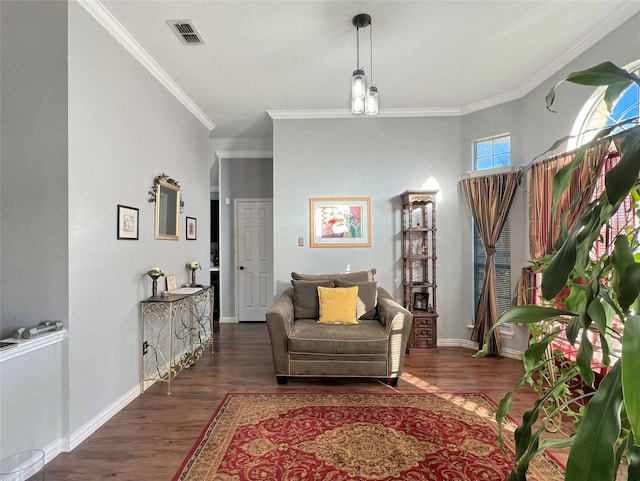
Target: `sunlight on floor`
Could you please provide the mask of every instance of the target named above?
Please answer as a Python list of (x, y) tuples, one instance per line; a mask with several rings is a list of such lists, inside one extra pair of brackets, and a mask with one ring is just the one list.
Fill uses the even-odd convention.
[(400, 379), (406, 381), (423, 390), (429, 392), (438, 392), (439, 390), (436, 386), (432, 385), (425, 381), (406, 372), (401, 375)]

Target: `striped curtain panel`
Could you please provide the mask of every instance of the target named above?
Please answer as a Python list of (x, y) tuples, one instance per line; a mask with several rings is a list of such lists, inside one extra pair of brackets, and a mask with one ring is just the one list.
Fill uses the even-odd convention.
[(529, 193), (529, 241), (531, 258), (536, 259), (544, 255), (552, 253), (561, 228), (561, 221), (562, 213), (569, 210), (567, 218), (567, 229), (571, 229), (573, 225), (590, 201), (595, 187), (595, 181), (602, 169), (609, 152), (609, 143), (601, 143), (586, 153), (584, 162), (572, 174), (569, 187), (562, 196), (556, 212), (551, 212), (553, 195), (553, 179), (557, 172), (575, 157), (575, 152), (561, 154), (539, 162), (533, 165), (530, 170), (528, 179)]
[(495, 323), (497, 319), (497, 310), (494, 257), (496, 244), (508, 215), (518, 183), (519, 172), (508, 173), (465, 179), (461, 181), (462, 192), (470, 211), (486, 252), (485, 278), (476, 312), (474, 328), (472, 334), (472, 340), (476, 341), (481, 345), (489, 341), (488, 355), (497, 355), (501, 354), (501, 341), (499, 331), (495, 331), (489, 340), (487, 337), (488, 331)]

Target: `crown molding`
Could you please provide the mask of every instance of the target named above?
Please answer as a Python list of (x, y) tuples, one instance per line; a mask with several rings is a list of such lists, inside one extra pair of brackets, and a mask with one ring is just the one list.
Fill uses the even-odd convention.
[(99, 0), (77, 0), (77, 3), (87, 11), (125, 50), (145, 68), (198, 119), (201, 123), (211, 131), (215, 129), (216, 125), (178, 85), (146, 51), (103, 5)]
[(260, 158), (269, 159), (273, 158), (273, 151), (248, 151), (239, 150), (235, 151), (213, 151), (219, 160), (228, 159), (255, 159)]
[(565, 68), (569, 64), (623, 24), (630, 18), (640, 12), (640, 1), (628, 0), (607, 18), (595, 29), (562, 55), (532, 76), (520, 87), (489, 98), (467, 104), (461, 107), (462, 116), (464, 115), (499, 105), (523, 97)]
[(500, 105), (513, 100), (523, 97), (525, 94), (518, 90), (511, 90), (488, 98), (482, 99), (478, 101), (463, 105), (460, 109), (461, 115), (465, 115)]
[(380, 109), (378, 114), (374, 116), (360, 115), (353, 114), (349, 109), (299, 110), (267, 110), (268, 115), (275, 120), (298, 119), (325, 119), (348, 118), (378, 118), (382, 117), (391, 118), (414, 117), (431, 117), (454, 116), (458, 116), (462, 113), (458, 107), (437, 107), (433, 108), (406, 108)]

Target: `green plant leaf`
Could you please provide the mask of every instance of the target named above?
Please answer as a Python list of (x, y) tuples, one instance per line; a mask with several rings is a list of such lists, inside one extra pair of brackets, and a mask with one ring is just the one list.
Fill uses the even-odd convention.
[[(490, 339), (492, 333), (503, 324), (516, 323), (529, 324), (556, 317), (563, 315), (573, 316), (576, 315), (570, 312), (549, 307), (541, 306), (526, 305), (522, 306), (515, 306), (509, 309), (499, 317), (494, 325), (490, 329), (487, 334), (486, 338)], [(487, 355), (489, 343), (487, 341), (478, 352), (473, 356), (479, 358)]]
[(621, 158), (617, 165), (607, 172), (605, 176), (605, 186), (608, 200), (611, 205), (618, 205), (619, 202), (626, 197), (633, 186), (637, 181), (640, 168), (640, 136), (628, 135), (623, 140), (621, 146)]
[(574, 72), (568, 75), (565, 80), (577, 84), (591, 86), (598, 86), (609, 85), (621, 82), (636, 82), (640, 79), (636, 76), (608, 61), (606, 61), (595, 66), (585, 70)]
[(571, 234), (567, 240), (552, 259), (543, 275), (541, 284), (542, 290), (542, 294), (545, 299), (551, 299), (559, 293), (565, 285), (574, 267), (576, 260), (576, 238), (575, 234)]
[(593, 358), (593, 347), (588, 337), (588, 329), (582, 329), (582, 337), (576, 359), (577, 364), (582, 378), (585, 384), (592, 387), (595, 380), (595, 376), (591, 367), (591, 365)]
[(603, 100), (604, 100), (608, 110), (610, 113), (617, 101), (625, 90), (626, 90), (634, 83), (630, 80), (628, 81), (618, 82), (610, 84), (607, 88), (605, 92)]
[(628, 448), (628, 452), (627, 456), (629, 467), (628, 466), (627, 480), (640, 480), (640, 446), (632, 444)]
[(552, 182), (552, 214), (555, 214), (559, 202), (562, 196), (569, 186), (573, 171), (583, 163), (585, 152), (585, 148), (583, 147), (577, 150), (572, 160), (561, 168), (554, 176)]
[(640, 292), (640, 264), (634, 263), (626, 268), (620, 280), (618, 297), (618, 301), (622, 309), (626, 311), (635, 300)]
[(523, 364), (527, 374), (535, 370), (538, 365), (540, 360), (544, 355), (550, 342), (558, 336), (558, 332), (554, 332), (546, 335), (543, 338), (536, 342), (531, 343), (529, 347), (525, 352), (523, 356)]
[(569, 447), (573, 444), (573, 437), (568, 437), (566, 438), (548, 438), (543, 440), (540, 444), (540, 450), (555, 449), (559, 449)]
[(578, 334), (582, 328), (582, 323), (580, 317), (575, 317), (570, 320), (565, 329), (565, 332), (567, 339), (571, 345), (575, 346), (576, 340)]
[(625, 408), (635, 440), (640, 438), (640, 383), (637, 378), (640, 374), (640, 316), (636, 315), (632, 315), (627, 317), (624, 328), (624, 335), (622, 343), (622, 355), (621, 359), (622, 367), (622, 383)]
[(606, 332), (607, 322), (605, 309), (600, 301), (597, 297), (592, 300), (587, 309), (587, 313), (592, 320), (596, 325), (599, 332), (604, 333)]
[(575, 436), (574, 442), (568, 457), (565, 481), (602, 481), (615, 479), (615, 459), (614, 446), (620, 432), (620, 412), (622, 400), (621, 364), (618, 360), (600, 384), (596, 393), (590, 400)]
[(550, 110), (555, 100), (555, 92), (558, 86), (564, 81), (572, 82), (576, 84), (592, 86), (600, 86), (628, 82), (634, 82), (638, 83), (640, 79), (636, 76), (610, 62), (607, 61), (588, 69), (571, 73), (563, 80), (550, 89), (549, 93), (545, 97), (547, 110)]
[(620, 279), (628, 266), (634, 263), (634, 257), (629, 247), (627, 236), (623, 235), (618, 235), (615, 241), (614, 250), (611, 259), (614, 270), (614, 275), (612, 276), (611, 285), (614, 292), (619, 290)]
[(515, 306), (509, 309), (499, 317), (498, 321), (500, 324), (511, 323), (518, 323), (529, 324), (565, 315), (571, 316), (575, 314), (568, 311), (545, 306), (529, 305), (524, 305), (522, 306)]

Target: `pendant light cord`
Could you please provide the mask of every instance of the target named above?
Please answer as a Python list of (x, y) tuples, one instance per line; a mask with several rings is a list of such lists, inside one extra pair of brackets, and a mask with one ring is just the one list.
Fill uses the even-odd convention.
[(360, 69), (359, 56), (359, 29), (360, 28), (356, 27), (357, 39), (357, 69)]
[(370, 34), (370, 79), (371, 77), (370, 85), (374, 85), (373, 74), (373, 66), (372, 45), (372, 23), (369, 24)]

